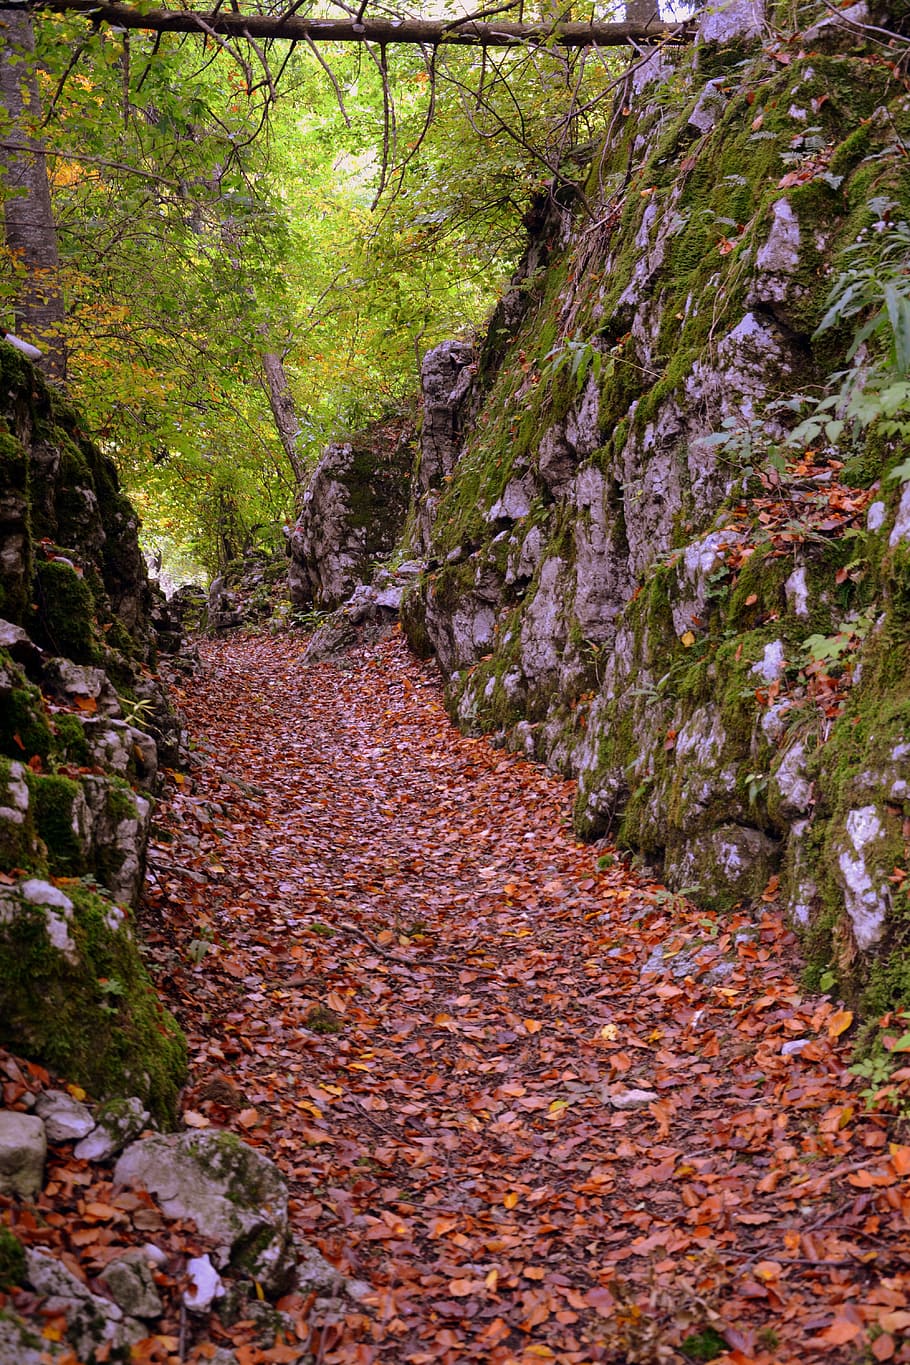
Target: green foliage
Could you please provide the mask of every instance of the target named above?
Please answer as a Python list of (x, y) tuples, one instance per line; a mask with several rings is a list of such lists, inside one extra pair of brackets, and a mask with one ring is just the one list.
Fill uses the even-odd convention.
[(17, 1237), (6, 1227), (0, 1227), (0, 1291), (5, 1291), (22, 1286), (25, 1282), (26, 1270), (26, 1259), (24, 1247)]

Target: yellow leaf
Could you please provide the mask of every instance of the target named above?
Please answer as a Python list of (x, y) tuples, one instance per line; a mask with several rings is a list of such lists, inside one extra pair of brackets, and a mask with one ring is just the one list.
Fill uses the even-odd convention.
[(495, 1292), (497, 1288), (499, 1273), (497, 1269), (493, 1268), (487, 1274), (484, 1282), (486, 1286), (490, 1291)]
[(504, 1206), (508, 1209), (512, 1209), (516, 1207), (519, 1201), (520, 1197), (517, 1192), (509, 1192), (504, 1196), (503, 1201)]
[(259, 1281), (254, 1279), (255, 1292), (258, 1300), (264, 1302), (265, 1300), (265, 1295), (262, 1287)]
[(537, 1033), (541, 1030), (543, 1026), (542, 1022), (532, 1019), (526, 1019), (523, 1021), (526, 1032), (532, 1035)]
[(617, 1039), (618, 1035), (618, 1030), (615, 1024), (611, 1023), (603, 1026), (600, 1030), (598, 1036), (605, 1041), (613, 1041)]
[(78, 1101), (83, 1101), (87, 1098), (86, 1091), (81, 1087), (75, 1084), (68, 1084), (66, 1088), (71, 1097)]
[(680, 638), (684, 647), (689, 648), (695, 643), (695, 634), (691, 631), (686, 631)]
[(548, 1107), (548, 1113), (552, 1115), (557, 1115), (563, 1113), (568, 1107), (568, 1101), (562, 1100), (553, 1100)]
[(827, 1030), (829, 1038), (834, 1039), (838, 1037), (846, 1031), (852, 1025), (853, 1019), (853, 1011), (845, 1010), (834, 1011), (827, 1021)]

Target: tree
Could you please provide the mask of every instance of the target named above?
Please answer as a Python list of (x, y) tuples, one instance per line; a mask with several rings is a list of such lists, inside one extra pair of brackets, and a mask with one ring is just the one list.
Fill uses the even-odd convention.
[(42, 367), (55, 380), (62, 381), (66, 374), (66, 350), (64, 336), (64, 308), (56, 234), (42, 140), (37, 134), (41, 111), (34, 65), (34, 39), (31, 20), (26, 12), (4, 11), (0, 41), (0, 101), (4, 114), (0, 158), (5, 180), (4, 209), (5, 242), (13, 263), (17, 282), (14, 329), (43, 351)]

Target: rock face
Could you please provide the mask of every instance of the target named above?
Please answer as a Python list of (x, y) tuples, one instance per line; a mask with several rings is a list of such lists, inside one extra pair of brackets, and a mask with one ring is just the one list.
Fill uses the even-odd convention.
[(409, 483), (414, 457), (411, 420), (404, 416), (386, 421), (327, 448), (304, 493), (301, 513), (288, 538), (289, 567), (288, 578), (292, 602), (296, 608), (335, 608), (347, 599), (357, 585), (370, 579), (376, 563), (391, 552), (401, 534), (408, 508)]
[(424, 362), (425, 411), (410, 537), (403, 548), (428, 565), (401, 607), (413, 647), (436, 655), (446, 677), (451, 712), (467, 730), (483, 731), (579, 780), (576, 828), (588, 838), (610, 834), (660, 867), (668, 881), (722, 907), (777, 886), (805, 935), (815, 980), (830, 972), (874, 1014), (910, 996), (903, 945), (910, 904), (892, 872), (905, 864), (910, 797), (910, 708), (904, 687), (910, 658), (906, 588), (910, 493), (888, 474), (901, 452), (879, 434), (858, 447), (829, 445), (781, 476), (770, 459), (782, 419), (768, 401), (821, 383), (844, 363), (850, 332), (814, 336), (841, 252), (879, 220), (868, 202), (870, 166), (893, 219), (910, 214), (906, 185), (887, 150), (893, 126), (907, 130), (907, 112), (857, 49), (828, 30), (823, 50), (780, 67), (758, 48), (759, 7), (751, 2), (705, 18), (695, 55), (677, 57), (670, 96), (663, 66), (637, 72), (633, 114), (595, 160), (585, 196), (592, 213), (574, 226), (570, 212), (553, 204), (539, 238), (544, 270), (522, 279), (513, 315), (505, 299), (489, 340), (473, 354), (457, 341), (436, 349)]
[[(16, 874), (0, 895), (0, 1040), (54, 1066), (103, 1094), (136, 1093), (164, 1113), (175, 1101), (183, 1062), (179, 1033), (156, 1004), (125, 911), (138, 900), (144, 877), (145, 850), (159, 765), (178, 763), (185, 748), (185, 733), (154, 673), (156, 641), (150, 613), (153, 601), (138, 540), (138, 517), (119, 487), (113, 464), (84, 436), (78, 414), (65, 406), (20, 353), (0, 341), (0, 869)], [(71, 892), (54, 885), (56, 878), (73, 879)], [(92, 877), (102, 895), (79, 884)]]

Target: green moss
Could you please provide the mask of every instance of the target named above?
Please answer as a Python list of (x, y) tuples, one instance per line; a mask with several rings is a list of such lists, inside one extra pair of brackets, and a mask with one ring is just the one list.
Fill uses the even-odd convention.
[(54, 721), (55, 737), (55, 747), (67, 762), (81, 766), (89, 765), (91, 754), (82, 723), (76, 715), (64, 714), (56, 717)]
[(92, 663), (97, 659), (98, 647), (94, 626), (96, 606), (89, 584), (73, 568), (59, 560), (51, 560), (37, 564), (35, 574), (35, 596), (38, 609), (37, 619), (32, 627), (36, 640), (53, 653), (67, 657), (78, 663)]
[(26, 1270), (26, 1259), (24, 1247), (18, 1239), (8, 1228), (0, 1226), (0, 1292), (16, 1288), (20, 1288), (25, 1284)]
[(161, 1120), (174, 1120), (177, 1096), (186, 1074), (186, 1045), (178, 1026), (159, 1003), (131, 933), (116, 924), (112, 904), (82, 887), (67, 884), (66, 893), (73, 903), (71, 931), (77, 954), (72, 962), (49, 943), (41, 910), (30, 905), (0, 927), (0, 1041), (78, 1082), (100, 1098), (137, 1095)]
[(683, 1353), (691, 1359), (697, 1361), (710, 1361), (728, 1350), (728, 1342), (714, 1328), (710, 1327), (701, 1332), (687, 1336), (683, 1341), (680, 1348)]
[(25, 760), (37, 755), (43, 760), (47, 759), (53, 747), (53, 734), (46, 718), (43, 702), (39, 690), (25, 681), (20, 672), (21, 686), (15, 686), (0, 708), (0, 750), (8, 756)]
[(79, 783), (62, 775), (35, 776), (31, 782), (37, 832), (47, 848), (51, 870), (57, 874), (80, 875), (85, 869), (86, 846), (79, 823), (79, 813), (83, 803), (82, 789)]

